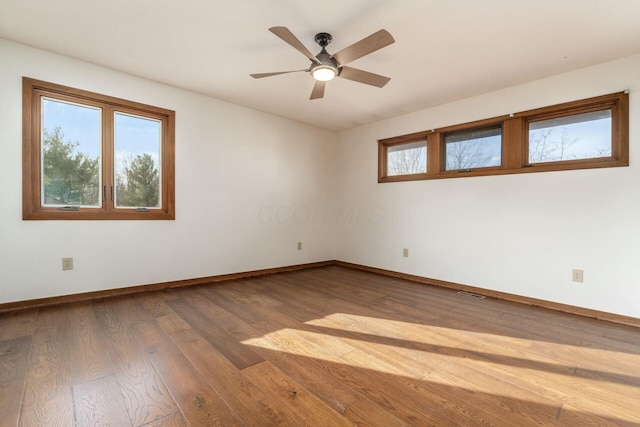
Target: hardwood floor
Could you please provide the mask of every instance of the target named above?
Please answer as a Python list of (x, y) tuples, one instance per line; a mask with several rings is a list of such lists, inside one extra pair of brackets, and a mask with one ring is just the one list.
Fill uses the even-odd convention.
[(212, 425), (285, 426), (451, 426), (460, 425), (640, 426), (640, 329), (487, 298), (481, 300), (459, 295), (455, 292), (336, 266), (331, 266), (268, 276), (4, 314), (0, 316), (0, 426), (208, 426)]

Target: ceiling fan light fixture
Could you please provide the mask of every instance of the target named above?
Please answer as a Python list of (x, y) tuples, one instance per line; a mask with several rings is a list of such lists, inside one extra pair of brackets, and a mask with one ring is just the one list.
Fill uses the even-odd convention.
[(336, 77), (338, 73), (338, 69), (336, 67), (329, 65), (321, 64), (312, 68), (311, 73), (314, 79), (320, 81), (329, 81)]
[(395, 42), (392, 36), (386, 30), (382, 29), (359, 41), (350, 45), (333, 55), (329, 54), (326, 50), (326, 46), (333, 40), (330, 33), (318, 33), (315, 37), (316, 43), (322, 48), (320, 53), (315, 55), (305, 47), (303, 43), (287, 28), (282, 26), (268, 28), (272, 33), (301, 53), (311, 61), (309, 68), (302, 70), (298, 70), (253, 74), (249, 75), (255, 79), (303, 71), (307, 72), (316, 80), (309, 100), (318, 99), (324, 96), (325, 83), (337, 77), (381, 88), (388, 82), (390, 78), (354, 68), (345, 65), (350, 62), (376, 51)]

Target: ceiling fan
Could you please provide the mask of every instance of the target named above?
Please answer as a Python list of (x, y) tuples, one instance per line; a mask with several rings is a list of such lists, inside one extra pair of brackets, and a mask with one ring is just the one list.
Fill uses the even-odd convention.
[(326, 47), (332, 40), (331, 34), (325, 33), (319, 33), (315, 36), (315, 40), (322, 48), (319, 54), (314, 56), (288, 28), (281, 26), (268, 28), (274, 34), (303, 54), (312, 62), (308, 69), (267, 73), (251, 74), (255, 79), (296, 72), (310, 72), (315, 81), (310, 99), (318, 99), (324, 97), (325, 83), (337, 76), (342, 78), (382, 88), (391, 78), (346, 66), (346, 64), (396, 42), (390, 33), (385, 30), (380, 30), (332, 55), (326, 51)]

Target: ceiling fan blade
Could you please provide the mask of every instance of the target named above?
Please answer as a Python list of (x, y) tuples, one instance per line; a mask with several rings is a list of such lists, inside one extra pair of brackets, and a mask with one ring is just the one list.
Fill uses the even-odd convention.
[(318, 63), (317, 59), (299, 40), (288, 28), (281, 26), (275, 27), (269, 28), (269, 32), (270, 31), (277, 36), (303, 54), (313, 62)]
[(326, 81), (318, 81), (316, 80), (310, 97), (309, 99), (311, 100), (316, 99), (323, 98), (324, 94), (325, 86)]
[(250, 76), (257, 79), (267, 77), (283, 74), (298, 72), (305, 71), (309, 71), (306, 69), (302, 69), (304, 70), (296, 70), (279, 72), (261, 73), (254, 74), (250, 74)]
[(332, 56), (341, 66), (389, 45), (395, 42), (394, 39), (388, 31), (383, 29), (343, 49)]
[(391, 80), (390, 78), (351, 67), (343, 66), (338, 76), (342, 78), (374, 86), (381, 88), (387, 84)]

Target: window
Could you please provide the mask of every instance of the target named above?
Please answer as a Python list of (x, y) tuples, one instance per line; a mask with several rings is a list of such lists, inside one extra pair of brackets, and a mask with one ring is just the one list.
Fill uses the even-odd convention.
[(160, 177), (162, 173), (160, 159), (162, 155), (162, 122), (157, 119), (116, 112), (115, 116), (114, 132), (115, 162), (115, 174), (114, 201), (117, 208), (126, 208), (145, 207), (151, 209), (161, 209), (161, 187)]
[(31, 79), (23, 78), (23, 219), (174, 219), (174, 137), (175, 115), (172, 111)]
[(378, 141), (378, 182), (386, 182), (551, 171), (593, 168), (628, 166), (628, 129), (629, 125), (628, 94), (622, 92), (494, 118), (386, 139)]
[(445, 170), (468, 170), (481, 168), (501, 166), (502, 137), (502, 131), (501, 127), (494, 127), (484, 129), (466, 130), (444, 134), (445, 158)]
[(529, 122), (528, 127), (528, 145), (529, 163), (551, 162), (606, 157), (611, 157), (611, 109), (598, 111)]
[(427, 169), (426, 158), (426, 153), (427, 149), (426, 140), (396, 145), (388, 148), (387, 153), (387, 174), (391, 176), (417, 174), (426, 173)]

